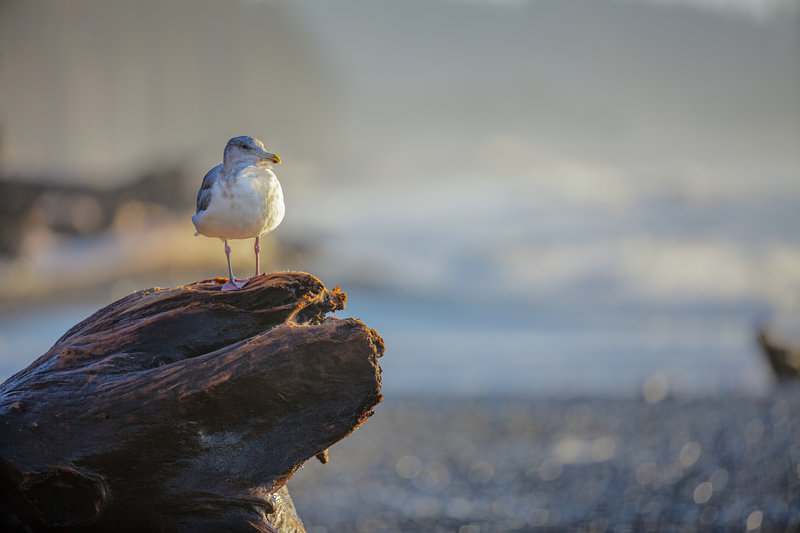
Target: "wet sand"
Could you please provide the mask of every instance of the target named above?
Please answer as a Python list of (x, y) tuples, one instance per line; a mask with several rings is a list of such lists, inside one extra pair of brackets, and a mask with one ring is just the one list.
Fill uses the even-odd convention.
[(800, 523), (800, 389), (778, 389), (766, 398), (733, 396), (686, 399), (668, 398), (652, 405), (641, 399), (529, 399), (515, 398), (451, 399), (390, 399), (378, 406), (375, 416), (357, 432), (332, 448), (328, 465), (310, 461), (288, 484), (309, 533), (346, 532), (431, 532), (484, 533), (510, 531), (799, 531)]

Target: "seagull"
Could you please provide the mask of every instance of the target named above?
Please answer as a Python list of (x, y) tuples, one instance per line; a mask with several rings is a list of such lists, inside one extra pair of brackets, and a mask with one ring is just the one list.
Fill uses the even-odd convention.
[(284, 218), (285, 208), (281, 186), (272, 169), (272, 164), (277, 164), (281, 161), (278, 155), (267, 152), (261, 140), (248, 136), (239, 136), (229, 139), (224, 150), (223, 162), (207, 172), (198, 193), (196, 214), (192, 218), (197, 234), (223, 240), (229, 271), (229, 279), (221, 288), (225, 291), (242, 289), (250, 279), (240, 280), (235, 278), (231, 268), (229, 239), (255, 239), (256, 277), (259, 273), (260, 237), (274, 230)]

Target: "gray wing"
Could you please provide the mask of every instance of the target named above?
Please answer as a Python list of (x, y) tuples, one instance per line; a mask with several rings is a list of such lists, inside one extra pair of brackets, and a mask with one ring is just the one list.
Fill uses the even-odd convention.
[(221, 175), (222, 168), (222, 164), (220, 164), (208, 171), (203, 180), (197, 198), (197, 204), (196, 213), (206, 210), (211, 200), (212, 194), (211, 190)]

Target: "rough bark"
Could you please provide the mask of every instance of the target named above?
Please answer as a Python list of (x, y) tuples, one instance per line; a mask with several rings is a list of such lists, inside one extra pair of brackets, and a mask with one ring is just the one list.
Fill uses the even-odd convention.
[(326, 313), (344, 308), (346, 295), (337, 288), (328, 291), (318, 279), (305, 273), (287, 272), (256, 277), (242, 291), (220, 292), (220, 280), (209, 280), (182, 287), (137, 292), (111, 304), (72, 328), (44, 355), (0, 386), (0, 526), (19, 530), (210, 531), (304, 531), (284, 485), (305, 460), (320, 454), (363, 424), (381, 398), (380, 357), (385, 349), (381, 337), (358, 320), (326, 317)]

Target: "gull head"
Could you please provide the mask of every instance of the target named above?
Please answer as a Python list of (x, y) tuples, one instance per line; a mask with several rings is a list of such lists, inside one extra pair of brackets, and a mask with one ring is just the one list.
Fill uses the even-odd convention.
[(281, 161), (278, 155), (268, 152), (261, 141), (251, 136), (239, 136), (230, 139), (227, 143), (224, 152), (224, 157), (223, 161), (225, 165), (244, 163), (255, 164), (277, 164)]

